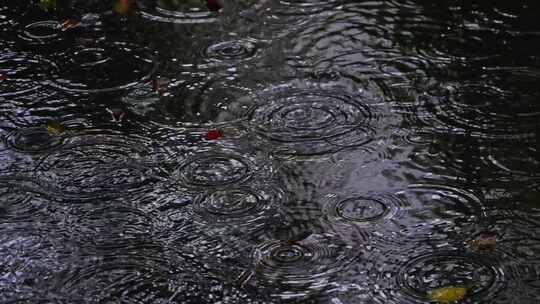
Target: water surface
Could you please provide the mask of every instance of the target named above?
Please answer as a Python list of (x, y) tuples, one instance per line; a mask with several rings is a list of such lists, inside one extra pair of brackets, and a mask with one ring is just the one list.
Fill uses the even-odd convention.
[[(369, 303), (394, 304), (430, 303), (429, 293), (442, 287), (465, 287), (468, 293), (460, 303), (537, 303), (540, 296), (540, 164), (539, 143), (540, 111), (540, 27), (536, 19), (540, 10), (536, 1), (403, 1), (229, 0), (221, 13), (209, 10), (203, 1), (134, 0), (128, 11), (119, 11), (107, 1), (72, 1), (47, 10), (36, 1), (1, 1), (0, 9), (0, 303)], [(487, 238), (491, 245), (477, 246)]]

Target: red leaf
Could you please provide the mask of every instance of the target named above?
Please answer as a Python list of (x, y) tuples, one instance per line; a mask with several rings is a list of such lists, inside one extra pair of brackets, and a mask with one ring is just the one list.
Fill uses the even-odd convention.
[(217, 129), (212, 129), (214, 130), (209, 130), (205, 135), (205, 139), (208, 140), (216, 140), (222, 137), (223, 136), (223, 132), (221, 130)]
[(223, 7), (223, 0), (207, 0), (207, 6), (209, 10), (214, 11), (220, 11)]
[(152, 86), (153, 90), (159, 94), (163, 94), (167, 89), (167, 87), (170, 81), (166, 78), (161, 77), (152, 80)]

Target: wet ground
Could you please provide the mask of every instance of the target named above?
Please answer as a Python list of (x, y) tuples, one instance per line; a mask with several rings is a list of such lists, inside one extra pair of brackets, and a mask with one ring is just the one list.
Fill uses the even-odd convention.
[(434, 291), (464, 287), (467, 293), (459, 303), (539, 303), (540, 294), (540, 30), (538, 1), (426, 1), (264, 0), (228, 1), (221, 13), (209, 10), (204, 1), (140, 0), (135, 5), (125, 1), (76, 1), (70, 2), (1, 0), (0, 9), (0, 303), (371, 303), (390, 304), (429, 303)]

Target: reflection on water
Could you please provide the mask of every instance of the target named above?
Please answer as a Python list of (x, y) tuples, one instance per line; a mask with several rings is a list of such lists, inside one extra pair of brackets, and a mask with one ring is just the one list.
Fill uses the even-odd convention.
[(539, 5), (534, 1), (387, 1), (147, 0), (107, 2), (74, 0), (70, 1), (0, 1), (0, 301), (4, 303), (396, 303), (429, 303), (434, 290), (466, 289), (462, 303), (537, 303), (540, 296), (540, 177), (538, 80), (540, 74)]

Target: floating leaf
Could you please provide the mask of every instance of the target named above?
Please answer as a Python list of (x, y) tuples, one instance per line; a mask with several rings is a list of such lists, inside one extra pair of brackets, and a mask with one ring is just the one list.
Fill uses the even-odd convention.
[(61, 123), (55, 122), (51, 122), (46, 125), (47, 132), (51, 135), (56, 136), (60, 135), (65, 132), (65, 128)]
[(205, 139), (208, 140), (216, 140), (222, 137), (223, 135), (223, 131), (218, 129), (212, 129), (214, 130), (209, 130), (205, 135)]
[(111, 109), (107, 108), (106, 110), (111, 116), (113, 122), (122, 122), (126, 115), (126, 113), (121, 109), (117, 108), (113, 108)]
[(473, 240), (470, 242), (470, 246), (473, 251), (480, 252), (490, 252), (495, 250), (497, 246), (497, 237), (495, 233), (489, 232), (484, 232), (479, 235)]
[(121, 15), (127, 15), (132, 13), (132, 4), (131, 0), (116, 0), (114, 4), (114, 11), (117, 13)]
[(207, 6), (209, 10), (216, 11), (221, 11), (223, 8), (224, 4), (224, 0), (207, 0)]
[(438, 303), (450, 303), (461, 300), (466, 296), (467, 290), (465, 287), (446, 287), (442, 288), (433, 290), (428, 293), (428, 298), (432, 301)]
[(0, 81), (3, 81), (7, 79), (8, 78), (6, 74), (2, 73), (0, 73)]
[(45, 9), (50, 11), (52, 10), (56, 10), (57, 8), (57, 0), (40, 0), (40, 5)]
[(165, 93), (170, 82), (170, 80), (166, 78), (162, 77), (159, 77), (152, 80), (152, 86), (154, 91), (161, 95), (161, 94)]

